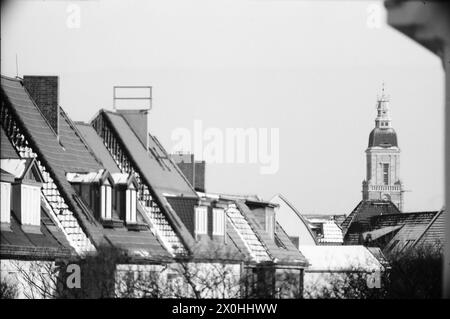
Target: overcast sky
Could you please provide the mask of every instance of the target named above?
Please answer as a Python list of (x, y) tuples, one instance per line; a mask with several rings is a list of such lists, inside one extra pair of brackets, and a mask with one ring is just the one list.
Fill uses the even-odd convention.
[[(407, 190), (405, 197), (405, 211), (438, 209), (443, 205), (444, 165), (443, 135), (444, 75), (440, 59), (385, 24), (385, 9), (370, 1), (257, 1), (166, 0), (160, 1), (14, 1), (1, 12), (1, 67), (3, 75), (16, 76), (16, 53), (19, 63), (19, 76), (30, 74), (56, 75), (60, 76), (60, 103), (74, 120), (89, 121), (99, 108), (112, 109), (112, 85), (152, 85), (154, 102), (150, 115), (150, 131), (170, 150), (174, 143), (170, 136), (176, 128), (193, 129), (194, 120), (202, 120), (203, 127), (230, 128), (280, 128), (280, 166), (277, 174), (261, 175), (257, 164), (212, 164), (207, 166), (207, 191), (215, 192), (258, 194), (266, 198), (281, 192), (304, 213), (349, 213), (361, 199), (361, 184), (365, 176), (365, 152), (369, 134), (374, 125), (376, 99), (383, 81), (391, 98), (392, 125), (397, 131), (401, 153), (401, 176)], [(79, 7), (80, 19), (75, 19)]]

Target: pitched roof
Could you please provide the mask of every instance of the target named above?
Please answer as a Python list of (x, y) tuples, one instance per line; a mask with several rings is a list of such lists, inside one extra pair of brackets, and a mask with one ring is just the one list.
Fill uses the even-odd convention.
[(178, 196), (193, 197), (198, 198), (195, 191), (178, 170), (175, 164), (171, 161), (169, 156), (153, 136), (149, 135), (149, 146), (150, 154), (130, 127), (121, 114), (111, 112), (102, 110), (102, 112), (110, 122), (117, 135), (121, 140), (124, 147), (125, 147), (146, 180), (151, 182), (153, 189), (162, 196), (166, 193)]
[(94, 152), (97, 158), (105, 169), (112, 173), (117, 173), (121, 172), (119, 168), (111, 155), (105, 146), (102, 140), (98, 135), (95, 130), (92, 126), (86, 123), (80, 122), (75, 122), (76, 127), (80, 133), (84, 141)]
[(362, 200), (356, 207), (347, 217), (341, 225), (344, 233), (348, 230), (351, 224), (357, 222), (361, 224), (367, 225), (372, 217), (377, 216), (392, 214), (396, 214), (400, 213), (397, 207), (391, 201), (375, 200)]
[(227, 241), (233, 243), (241, 253), (244, 259), (248, 261), (252, 261), (252, 251), (251, 251), (249, 246), (247, 246), (242, 237), (235, 228), (232, 223), (232, 222), (228, 216), (227, 215), (226, 221)]
[(85, 205), (81, 205), (75, 198), (79, 198), (75, 190), (66, 178), (66, 172), (97, 172), (103, 168), (89, 146), (84, 143), (80, 133), (64, 111), (60, 108), (59, 135), (59, 140), (35, 104), (31, 99), (20, 81), (1, 76), (2, 93), (9, 104), (16, 119), (22, 126), (33, 149), (37, 154), (40, 161), (50, 170), (52, 177), (64, 199), (74, 214), (80, 225), (91, 239), (97, 246), (110, 244), (128, 251), (131, 255), (140, 250), (146, 250), (150, 252), (147, 257), (154, 258), (168, 257), (169, 255), (161, 246), (157, 239), (151, 231), (142, 231), (136, 232), (125, 229), (107, 229), (94, 219), (92, 212)]
[(360, 244), (361, 238), (361, 234), (366, 231), (371, 230), (371, 224), (372, 218), (376, 216), (398, 214), (400, 213), (397, 207), (391, 201), (375, 200), (362, 200), (356, 207), (347, 217), (341, 225), (344, 237), (344, 243), (352, 245)]
[(404, 213), (373, 217), (373, 225), (377, 230), (382, 231), (388, 228), (388, 230), (396, 226), (398, 229), (394, 236), (390, 240), (388, 244), (384, 247), (382, 247), (385, 252), (390, 252), (394, 251), (399, 252), (411, 247), (415, 241), (419, 239), (435, 216), (439, 212), (419, 212), (415, 213)]
[(0, 257), (3, 258), (39, 260), (54, 260), (58, 258), (66, 258), (75, 255), (75, 251), (71, 247), (69, 243), (60, 229), (56, 225), (43, 205), (41, 207), (41, 221), (40, 232), (32, 232), (24, 231), (16, 217), (14, 212), (11, 212), (11, 218), (8, 230), (3, 225), (0, 234)]
[(289, 237), (280, 224), (276, 221), (275, 230), (275, 237), (276, 241), (275, 242), (279, 248), (277, 253), (274, 253), (274, 256), (283, 262), (296, 262), (302, 264), (303, 266), (307, 266), (308, 262), (307, 260), (292, 242)]
[[(244, 259), (251, 260), (251, 254), (238, 234), (229, 217), (227, 218), (226, 233), (226, 238), (225, 242), (220, 243), (206, 236), (201, 238), (200, 242), (196, 242), (192, 247), (193, 255), (194, 259), (205, 259), (232, 260), (236, 260), (243, 261)], [(194, 229), (194, 209), (198, 204), (198, 200), (194, 198), (174, 197), (167, 197), (167, 200), (189, 229)]]
[[(115, 118), (115, 123), (120, 125), (112, 126), (122, 133), (121, 135), (129, 143), (124, 145), (134, 145), (134, 149), (129, 149), (131, 156), (138, 156), (146, 161), (135, 161), (141, 170), (142, 174), (145, 172), (149, 182), (159, 197), (166, 200), (166, 207), (172, 207), (167, 213), (170, 214), (173, 210), (186, 227), (183, 227), (181, 235), (186, 236), (187, 229), (194, 229), (194, 211), (195, 207), (198, 203), (198, 196), (183, 196), (185, 195), (193, 195), (191, 186), (187, 184), (184, 177), (170, 158), (165, 150), (156, 138), (149, 134), (148, 146), (150, 151), (146, 153), (141, 140), (134, 133), (128, 122), (119, 120), (123, 114), (109, 113), (110, 117)], [(190, 241), (189, 247), (194, 258), (199, 259), (211, 258), (211, 254), (220, 259), (229, 259), (238, 258), (242, 261), (242, 252), (240, 252), (238, 247), (233, 244), (225, 244), (221, 246), (212, 240), (208, 240), (204, 237), (201, 242)], [(83, 137), (95, 152), (100, 161), (104, 163), (108, 163), (108, 167), (114, 170), (119, 170), (110, 153), (106, 148), (103, 142), (93, 127), (82, 123), (77, 123)], [(158, 180), (154, 178), (159, 175), (160, 184), (155, 184)], [(166, 186), (161, 188), (163, 182)], [(212, 247), (215, 247), (212, 253)], [(178, 196), (171, 196), (174, 194)]]
[(0, 127), (0, 137), (1, 141), (0, 150), (0, 159), (18, 159), (19, 157), (17, 153), (6, 135), (5, 131), (4, 131), (3, 127)]
[[(234, 202), (234, 205), (231, 205), (227, 211), (227, 225), (231, 226), (235, 233), (230, 233), (230, 235), (238, 234), (237, 236), (246, 248), (251, 256), (255, 259), (256, 262), (272, 260), (262, 241), (256, 233), (254, 229), (249, 221), (247, 216), (238, 207), (238, 203)], [(236, 206), (236, 209), (233, 207)]]
[[(61, 132), (61, 143), (36, 105), (31, 99), (20, 80), (1, 76), (1, 90), (2, 100), (5, 101), (4, 106), (10, 110), (18, 124), (21, 128), (29, 145), (38, 156), (38, 158), (47, 169), (57, 187), (73, 215), (83, 230), (85, 234), (95, 242), (101, 239), (102, 235), (97, 229), (95, 221), (89, 211), (83, 210), (76, 201), (77, 194), (65, 177), (66, 170), (72, 171), (92, 169), (96, 170), (99, 166), (89, 160), (80, 167), (80, 159), (84, 157), (76, 154), (76, 152), (71, 146), (72, 134), (67, 133), (67, 124), (64, 117), (60, 118)], [(64, 142), (68, 148), (63, 147)], [(81, 149), (75, 149), (79, 151), (84, 151)]]
[[(65, 171), (76, 172), (90, 172), (97, 171), (103, 168), (101, 164), (97, 159), (94, 154), (88, 146), (82, 142), (80, 134), (75, 125), (60, 106), (59, 134), (59, 138), (61, 143), (64, 148), (66, 156), (66, 162), (64, 164)], [(68, 157), (72, 161), (67, 161)]]
[[(91, 123), (95, 130), (98, 123), (106, 124), (108, 128), (112, 133), (119, 144), (121, 149), (132, 165), (134, 170), (138, 173), (144, 185), (148, 187), (152, 198), (158, 206), (162, 214), (158, 221), (162, 223), (163, 231), (166, 235), (168, 245), (182, 246), (178, 252), (186, 253), (185, 248), (190, 249), (195, 245), (195, 240), (177, 213), (171, 206), (167, 198), (174, 197), (180, 197), (198, 199), (197, 194), (176, 166), (170, 159), (166, 152), (159, 143), (149, 141), (149, 145), (153, 145), (153, 152), (158, 151), (158, 158), (150, 153), (142, 142), (129, 125), (129, 123), (118, 113), (101, 110)], [(150, 134), (148, 139), (153, 140)]]
[(293, 244), (280, 225), (276, 222), (275, 229), (274, 239), (265, 231), (261, 225), (260, 216), (251, 211), (244, 201), (240, 200), (236, 202), (239, 209), (251, 225), (253, 230), (264, 245), (271, 257), (279, 263), (296, 263), (306, 265), (307, 261), (305, 258)]
[(441, 245), (445, 243), (446, 225), (445, 221), (446, 217), (446, 209), (442, 209), (442, 210), (438, 212), (430, 222), (426, 229), (424, 231), (422, 235), (418, 238), (414, 244), (415, 247), (422, 245), (429, 246)]
[(436, 211), (426, 211), (424, 212), (415, 212), (394, 214), (386, 215), (374, 216), (371, 220), (371, 222), (373, 229), (378, 229), (391, 226), (402, 226), (406, 224), (428, 224), (438, 212)]

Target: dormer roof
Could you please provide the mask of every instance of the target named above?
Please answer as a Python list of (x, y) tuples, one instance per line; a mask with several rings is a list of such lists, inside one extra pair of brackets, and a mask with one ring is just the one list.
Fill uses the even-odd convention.
[(6, 172), (7, 172), (14, 177), (16, 181), (22, 180), (27, 181), (31, 181), (39, 183), (44, 183), (44, 178), (41, 173), (37, 165), (35, 158), (28, 158), (26, 159), (1, 159), (0, 162), (1, 169)]

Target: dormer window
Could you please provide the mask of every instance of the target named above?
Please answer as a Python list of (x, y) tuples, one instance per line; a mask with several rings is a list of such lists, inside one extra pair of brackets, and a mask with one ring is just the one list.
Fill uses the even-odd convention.
[(266, 207), (265, 224), (265, 229), (272, 239), (274, 239), (275, 225), (275, 213), (273, 209), (267, 208)]
[(97, 172), (83, 173), (67, 173), (66, 177), (75, 189), (80, 197), (84, 201), (94, 214), (97, 219), (106, 227), (119, 227), (123, 226), (123, 222), (120, 220), (120, 216), (116, 214), (113, 208), (113, 202), (117, 200), (113, 189), (114, 185), (114, 181), (110, 173), (103, 169)]
[(112, 218), (112, 187), (109, 181), (107, 179), (100, 187), (101, 198), (100, 199), (100, 203), (101, 219), (104, 220), (111, 220)]
[(112, 228), (123, 227), (126, 225), (129, 230), (137, 231), (147, 229), (146, 224), (140, 223), (137, 216), (138, 208), (137, 193), (138, 185), (137, 181), (133, 174), (115, 173), (111, 174), (103, 169), (98, 172), (86, 173), (68, 173), (66, 176), (85, 203), (87, 203), (94, 213), (96, 218), (102, 223), (104, 227)]
[(213, 208), (213, 236), (224, 236), (225, 234), (225, 213), (223, 208)]
[(133, 224), (137, 222), (137, 209), (136, 205), (137, 201), (137, 193), (136, 189), (134, 185), (130, 185), (130, 186), (126, 191), (126, 223), (129, 224)]
[(208, 211), (206, 206), (199, 206), (195, 207), (195, 234), (198, 235), (206, 235), (207, 231)]
[[(34, 158), (29, 159), (1, 159), (2, 178), (1, 183), (1, 223), (10, 223), (10, 211), (13, 211), (25, 231), (36, 232), (40, 232), (40, 210), (41, 204), (40, 200), (42, 183), (45, 181), (38, 167)], [(12, 183), (7, 183), (8, 176)]]
[[(114, 213), (118, 215), (127, 225), (131, 225), (135, 226), (138, 224), (137, 215), (137, 195), (138, 185), (137, 181), (132, 173), (128, 174), (120, 173), (113, 173), (112, 176), (114, 180), (115, 186), (115, 202)], [(132, 229), (140, 229), (135, 227)]]
[(0, 177), (0, 215), (0, 223), (5, 224), (10, 224), (11, 201), (12, 196), (11, 195), (11, 185), (14, 181), (14, 176), (1, 168)]

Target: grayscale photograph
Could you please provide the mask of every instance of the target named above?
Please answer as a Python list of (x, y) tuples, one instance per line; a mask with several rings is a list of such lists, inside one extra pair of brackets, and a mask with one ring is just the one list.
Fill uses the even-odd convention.
[(22, 0), (1, 2), (1, 138), (0, 299), (138, 299), (165, 318), (243, 317), (259, 314), (285, 319), (309, 300), (348, 299), (450, 299), (450, 221), (445, 204), (450, 200), (450, 77), (450, 5), (443, 1), (341, 0)]

